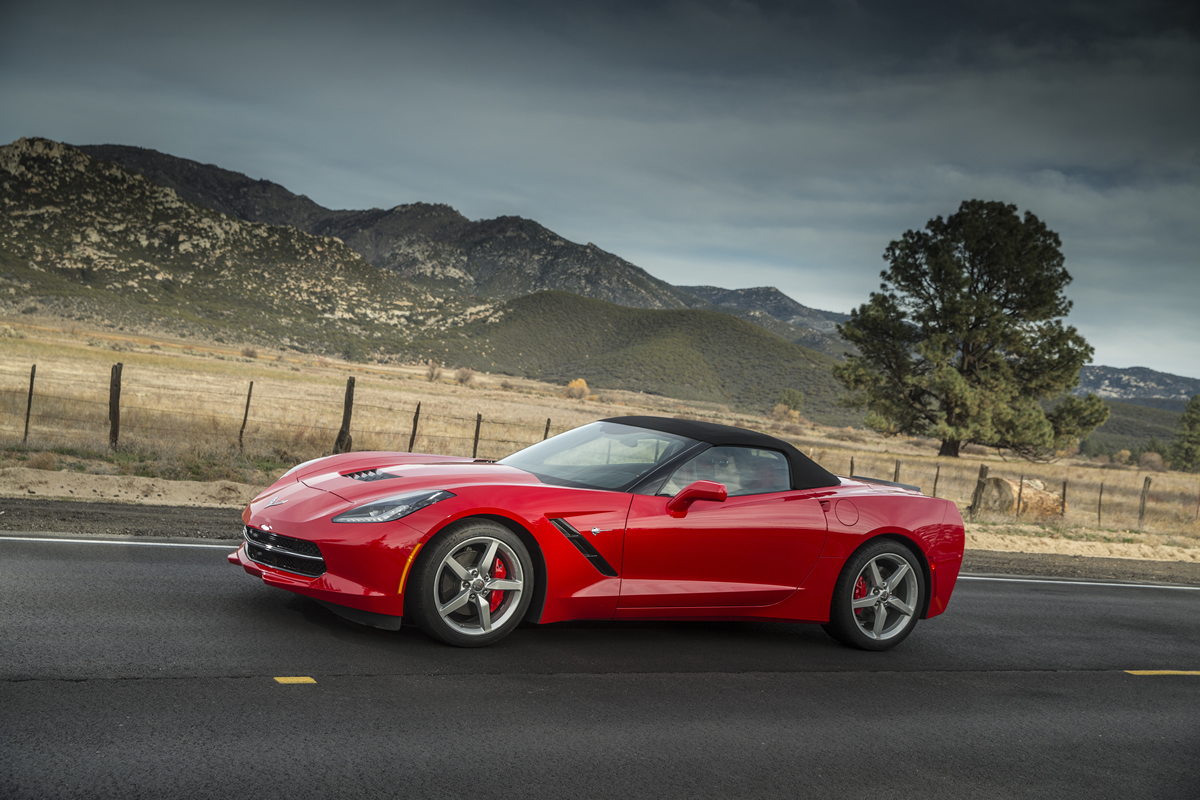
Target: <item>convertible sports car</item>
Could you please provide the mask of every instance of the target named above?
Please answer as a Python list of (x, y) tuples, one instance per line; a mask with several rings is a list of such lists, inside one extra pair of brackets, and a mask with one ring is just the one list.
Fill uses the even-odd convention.
[(873, 651), (892, 648), (911, 632), (919, 620), (945, 611), (963, 560), (964, 526), (954, 503), (921, 495), (915, 487), (832, 475), (789, 444), (768, 435), (730, 426), (635, 415), (594, 422), (531, 446), (496, 462), (409, 453), (361, 452), (329, 456), (296, 466), (251, 502), (242, 514), (244, 543), (228, 559), (267, 584), (311, 597), (349, 620), (394, 631), (405, 616), (434, 638), (458, 646), (488, 645), (511, 633), (519, 624), (588, 619), (760, 619), (822, 623), (826, 631), (844, 644)]

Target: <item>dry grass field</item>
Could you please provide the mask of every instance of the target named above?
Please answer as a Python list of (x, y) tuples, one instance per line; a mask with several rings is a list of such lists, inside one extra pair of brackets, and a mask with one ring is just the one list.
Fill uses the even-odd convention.
[[(600, 418), (630, 414), (684, 416), (758, 428), (786, 438), (832, 471), (892, 480), (899, 460), (899, 480), (968, 507), (981, 463), (989, 466), (991, 477), (1038, 479), (1056, 496), (1067, 481), (1067, 512), (1043, 518), (983, 515), (977, 520), (995, 531), (1109, 542), (1147, 542), (1200, 548), (1200, 524), (1196, 521), (1200, 476), (1094, 465), (1080, 460), (1037, 465), (983, 451), (960, 459), (937, 458), (937, 442), (752, 417), (715, 405), (701, 405), (630, 392), (600, 391), (578, 400), (566, 397), (566, 387), (482, 373), (461, 385), (453, 368), (430, 382), (426, 367), (368, 365), (313, 358), (293, 352), (255, 351), (238, 346), (141, 337), (118, 331), (81, 330), (55, 320), (0, 319), (0, 457), (5, 465), (197, 480), (225, 479), (262, 485), (291, 464), (331, 452), (342, 417), (347, 376), (356, 378), (352, 432), (354, 449), (408, 450), (415, 408), (422, 405), (414, 451), (471, 456), (477, 416), (481, 415), (478, 457), (497, 458), (543, 438), (549, 418), (551, 435)], [(109, 448), (109, 388), (112, 365), (123, 363), (120, 440), (116, 449)], [(37, 364), (28, 440), (23, 442), (31, 367)], [(1138, 528), (1140, 494), (1146, 477), (1152, 478), (1143, 527)], [(254, 384), (244, 432), (242, 427), (251, 380)]]

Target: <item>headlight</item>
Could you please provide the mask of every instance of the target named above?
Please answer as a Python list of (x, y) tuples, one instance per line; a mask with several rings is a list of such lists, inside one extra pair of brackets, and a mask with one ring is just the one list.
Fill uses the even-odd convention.
[(371, 502), (333, 517), (332, 521), (338, 523), (371, 523), (386, 522), (398, 519), (433, 504), (455, 496), (452, 492), (442, 490), (437, 490), (404, 494)]

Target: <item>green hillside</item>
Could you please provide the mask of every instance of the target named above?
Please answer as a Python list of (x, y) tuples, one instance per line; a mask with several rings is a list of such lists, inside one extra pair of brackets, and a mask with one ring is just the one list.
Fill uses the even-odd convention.
[(805, 416), (829, 424), (845, 425), (860, 420), (855, 412), (837, 406), (840, 388), (831, 374), (832, 358), (781, 339), (748, 322), (718, 312), (691, 310), (650, 310), (625, 307), (564, 292), (550, 291), (515, 299), (502, 305), (485, 320), (471, 323), (442, 340), (425, 339), (413, 342), (419, 354), (453, 365), (463, 365), (493, 372), (522, 374), (562, 383), (582, 377), (594, 388), (627, 389), (681, 398), (725, 403), (750, 411), (763, 412), (772, 408), (783, 388), (795, 388), (806, 394)]
[(1144, 447), (1154, 438), (1165, 444), (1173, 439), (1182, 414), (1179, 412), (1108, 400), (1107, 404), (1111, 411), (1110, 417), (1105, 424), (1095, 430), (1081, 446), (1082, 452), (1089, 455), (1107, 454), (1111, 455), (1121, 450), (1138, 450)]

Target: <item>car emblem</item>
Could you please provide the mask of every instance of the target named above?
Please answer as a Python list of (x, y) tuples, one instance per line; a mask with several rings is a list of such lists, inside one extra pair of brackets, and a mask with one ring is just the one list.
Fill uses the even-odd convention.
[(282, 499), (276, 496), (268, 503), (266, 507), (270, 507), (281, 504), (286, 503), (288, 499)]

